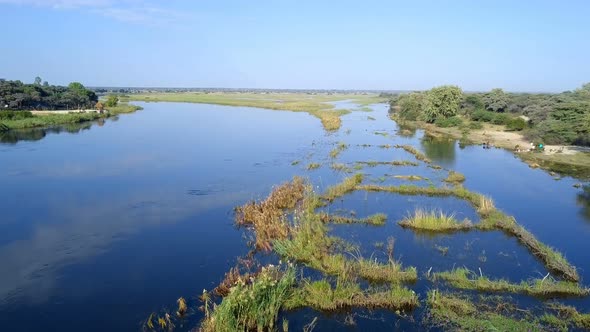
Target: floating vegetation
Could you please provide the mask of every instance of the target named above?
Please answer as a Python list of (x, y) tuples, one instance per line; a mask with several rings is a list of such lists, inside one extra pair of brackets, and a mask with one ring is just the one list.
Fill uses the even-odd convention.
[(321, 167), (321, 164), (317, 163), (312, 163), (308, 164), (306, 168), (308, 169), (306, 170), (313, 170), (317, 169)]
[(383, 132), (375, 131), (374, 134), (377, 135), (382, 135), (380, 136), (388, 137), (388, 133), (387, 132)]
[(346, 164), (340, 163), (332, 163), (330, 166), (331, 169), (338, 171), (346, 172), (350, 172), (352, 171)]
[(426, 211), (418, 208), (413, 215), (409, 215), (401, 221), (400, 220), (399, 225), (405, 228), (411, 228), (416, 230), (434, 232), (446, 232), (468, 230), (473, 227), (472, 223), (466, 219), (461, 222), (455, 219), (454, 215), (447, 215), (441, 211)]
[(576, 282), (558, 281), (548, 276), (545, 278), (526, 281), (516, 284), (502, 279), (496, 280), (492, 280), (484, 276), (480, 273), (479, 275), (465, 268), (458, 268), (451, 271), (434, 273), (433, 280), (442, 280), (447, 282), (452, 286), (459, 289), (476, 290), (486, 292), (501, 292), (518, 293), (538, 297), (546, 298), (576, 296), (585, 296), (590, 294), (590, 289), (582, 287)]
[(364, 177), (362, 173), (358, 173), (350, 177), (345, 178), (340, 184), (335, 185), (328, 188), (323, 196), (326, 200), (331, 201), (348, 193), (354, 191), (357, 186), (362, 183)]
[(367, 120), (374, 121), (376, 120), (374, 117), (368, 116), (367, 115)]
[(372, 309), (386, 309), (398, 311), (407, 311), (417, 307), (419, 303), (417, 295), (410, 289), (397, 285), (392, 285), (390, 289), (378, 289), (362, 290), (358, 284), (347, 280), (343, 281), (339, 279), (333, 287), (328, 280), (325, 279), (313, 282), (305, 281), (304, 286), (296, 291), (292, 298), (285, 303), (286, 309), (294, 309), (302, 307), (309, 307), (323, 311), (333, 311), (356, 307), (360, 307)]
[(427, 167), (437, 170), (441, 170), (443, 168), (439, 165), (436, 165), (432, 164)]
[(297, 165), (302, 161), (298, 160), (295, 160), (291, 162), (292, 167), (293, 166)]
[(446, 256), (448, 254), (449, 248), (450, 247), (444, 246), (435, 245), (435, 249), (444, 256)]
[(464, 182), (466, 178), (465, 177), (463, 174), (450, 170), (448, 177), (444, 179), (445, 182), (452, 183), (456, 184)]
[(254, 231), (256, 235), (256, 248), (267, 250), (271, 250), (271, 242), (275, 239), (285, 238), (288, 234), (289, 228), (285, 220), (286, 218), (283, 210), (288, 209), (293, 209), (297, 203), (303, 199), (306, 190), (308, 186), (302, 178), (295, 177), (292, 182), (285, 183), (275, 188), (266, 199), (260, 202), (250, 202), (240, 207), (236, 208), (236, 221), (237, 225), (251, 227)]
[(211, 305), (209, 296), (204, 296), (205, 317), (202, 321), (200, 331), (205, 332), (228, 331), (248, 331), (252, 330), (265, 331), (272, 331), (275, 327), (279, 310), (292, 295), (296, 281), (294, 268), (291, 267), (284, 269), (270, 265), (267, 267), (263, 267), (260, 273), (254, 279), (239, 279), (219, 305)]
[(431, 163), (430, 159), (429, 159), (421, 152), (412, 146), (408, 145), (395, 145), (395, 148), (399, 148), (403, 149), (408, 152), (414, 155), (416, 159), (422, 161), (426, 163)]
[(379, 165), (403, 166), (418, 166), (419, 164), (415, 162), (403, 160), (395, 160), (393, 161), (357, 161), (356, 164), (359, 165), (366, 165), (370, 167), (375, 167)]
[(543, 329), (538, 322), (532, 322), (529, 316), (521, 317), (517, 317), (516, 314), (520, 314), (523, 310), (517, 310), (512, 305), (506, 304), (501, 305), (495, 310), (491, 310), (482, 307), (478, 307), (472, 302), (466, 298), (451, 294), (444, 294), (437, 290), (432, 290), (427, 294), (428, 314), (426, 320), (430, 324), (443, 330), (466, 331), (538, 331)]
[(399, 179), (401, 179), (411, 181), (417, 181), (424, 180), (424, 178), (420, 176), (414, 175), (395, 175), (392, 177)]
[(541, 321), (545, 322), (547, 324), (565, 331), (572, 327), (586, 330), (590, 330), (590, 314), (585, 314), (578, 312), (576, 308), (571, 306), (567, 306), (559, 303), (552, 303), (548, 305), (549, 309), (553, 310), (556, 314), (546, 314), (541, 317)]
[(320, 216), (324, 223), (345, 224), (363, 224), (376, 226), (380, 226), (384, 225), (387, 219), (387, 215), (380, 213), (374, 214), (369, 216), (365, 218), (357, 218), (326, 214), (327, 213), (321, 213)]
[(332, 151), (331, 149), (330, 156), (331, 158), (335, 158), (344, 150), (348, 148), (348, 145), (342, 142), (340, 142)]

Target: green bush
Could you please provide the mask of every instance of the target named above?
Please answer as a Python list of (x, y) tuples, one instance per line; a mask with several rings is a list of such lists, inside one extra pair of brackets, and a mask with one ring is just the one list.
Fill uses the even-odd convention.
[(0, 120), (18, 120), (28, 118), (32, 118), (33, 114), (29, 111), (12, 111), (6, 110), (4, 111), (0, 111)]
[(435, 125), (438, 127), (446, 128), (451, 127), (456, 127), (462, 125), (463, 122), (462, 119), (456, 116), (451, 116), (453, 117), (446, 118), (442, 117), (438, 117), (435, 121)]
[(471, 115), (471, 119), (474, 121), (491, 122), (495, 117), (496, 113), (488, 111), (483, 110), (479, 109), (481, 110), (477, 110)]
[(493, 120), (492, 118), (492, 123), (498, 125), (507, 125), (512, 119), (512, 117), (510, 115), (502, 113), (497, 113), (498, 114), (495, 114)]
[(507, 129), (511, 131), (520, 131), (526, 128), (527, 124), (525, 120), (521, 118), (513, 118), (515, 119), (511, 119), (507, 124)]

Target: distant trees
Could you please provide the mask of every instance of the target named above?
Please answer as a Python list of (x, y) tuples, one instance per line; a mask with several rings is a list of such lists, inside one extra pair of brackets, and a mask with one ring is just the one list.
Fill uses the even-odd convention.
[(98, 98), (95, 93), (85, 88), (82, 84), (77, 82), (71, 83), (68, 87), (58, 86), (51, 86), (46, 82), (42, 83), (41, 77), (36, 77), (33, 84), (25, 84), (20, 81), (12, 81), (0, 79), (0, 105), (2, 109), (24, 110), (41, 109), (53, 110), (58, 109), (71, 109), (92, 108), (98, 100)]
[(499, 125), (505, 125), (508, 130), (523, 131), (527, 138), (551, 144), (572, 144), (590, 146), (590, 82), (577, 89), (555, 94), (544, 93), (538, 94), (516, 93), (507, 93), (500, 89), (495, 89), (486, 93), (471, 93), (463, 94), (458, 87), (450, 86), (437, 87), (427, 91), (396, 95), (391, 101), (391, 111), (397, 114), (401, 119), (427, 121), (441, 127), (454, 126), (463, 126), (463, 122), (457, 116), (477, 122), (487, 122)]

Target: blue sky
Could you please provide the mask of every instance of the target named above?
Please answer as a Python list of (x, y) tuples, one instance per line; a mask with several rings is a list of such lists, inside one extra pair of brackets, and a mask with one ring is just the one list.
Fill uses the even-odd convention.
[(558, 91), (571, 90), (590, 80), (590, 19), (590, 1), (345, 1), (276, 1), (102, 0), (0, 0), (0, 26), (3, 32), (0, 54), (0, 77), (30, 82), (38, 75), (54, 84), (66, 84), (74, 80), (90, 86), (229, 87), (272, 88), (318, 88), (403, 90), (424, 89), (443, 84), (456, 84), (467, 90), (487, 90), (497, 87), (512, 91)]

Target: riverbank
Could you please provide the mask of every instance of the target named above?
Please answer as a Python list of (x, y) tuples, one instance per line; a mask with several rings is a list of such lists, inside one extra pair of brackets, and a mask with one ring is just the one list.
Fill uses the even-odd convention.
[(115, 107), (111, 107), (102, 114), (94, 110), (82, 111), (65, 111), (61, 110), (55, 111), (32, 111), (28, 112), (24, 111), (15, 112), (11, 111), (2, 111), (2, 116), (0, 116), (0, 131), (5, 131), (17, 129), (21, 129), (56, 126), (59, 125), (79, 123), (96, 120), (102, 118), (106, 118), (120, 114), (128, 113), (132, 113), (143, 108), (139, 106), (124, 103)]
[(277, 110), (300, 112), (306, 112), (320, 119), (325, 130), (330, 131), (334, 131), (339, 129), (341, 125), (341, 116), (352, 111), (348, 109), (338, 109), (330, 103), (345, 100), (352, 101), (361, 107), (385, 101), (385, 98), (382, 98), (375, 94), (365, 94), (361, 93), (355, 94), (337, 94), (325, 93), (321, 94), (293, 93), (238, 93), (224, 92), (214, 93), (192, 92), (177, 92), (175, 93), (161, 93), (139, 94), (129, 95), (127, 100), (134, 101), (157, 102), (175, 102), (198, 103), (213, 104), (231, 106), (237, 106), (254, 107)]
[(545, 145), (544, 151), (540, 152), (534, 152), (528, 151), (531, 146), (531, 142), (524, 137), (521, 133), (514, 131), (506, 131), (505, 126), (483, 123), (482, 129), (468, 129), (468, 125), (457, 127), (442, 128), (432, 124), (421, 121), (402, 121), (391, 115), (392, 119), (397, 121), (403, 127), (408, 127), (424, 129), (429, 135), (438, 136), (444, 135), (459, 140), (464, 144), (477, 145), (489, 144), (491, 146), (497, 147), (509, 150), (533, 168), (541, 168), (549, 171), (572, 176), (584, 179), (590, 178), (590, 150), (584, 147), (572, 146)]

